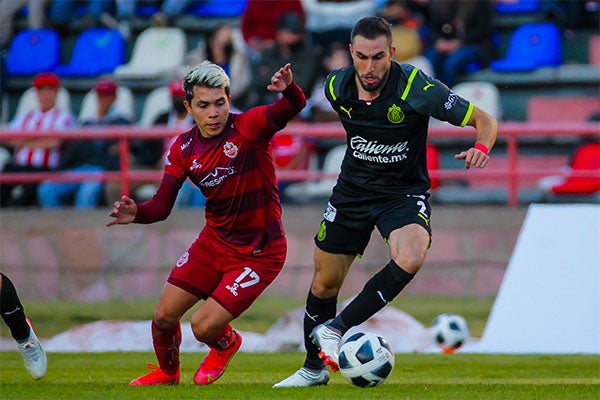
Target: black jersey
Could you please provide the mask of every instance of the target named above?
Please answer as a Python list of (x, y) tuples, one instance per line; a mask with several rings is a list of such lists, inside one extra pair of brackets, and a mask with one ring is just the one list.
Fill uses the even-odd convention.
[(340, 118), (347, 135), (347, 148), (337, 186), (347, 191), (376, 195), (393, 193), (410, 194), (424, 193), (430, 188), (430, 181), (426, 160), (426, 144), (429, 120), (431, 116), (458, 126), (464, 126), (469, 120), (473, 110), (472, 104), (454, 93), (440, 81), (426, 75), (411, 65), (392, 62), (389, 78), (379, 97), (370, 102), (359, 100), (355, 79), (355, 70), (353, 66), (331, 72), (325, 82), (325, 94)]

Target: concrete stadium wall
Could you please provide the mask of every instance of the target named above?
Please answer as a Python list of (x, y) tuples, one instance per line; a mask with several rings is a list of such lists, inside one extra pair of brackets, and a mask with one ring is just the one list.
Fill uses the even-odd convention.
[[(76, 300), (99, 300), (109, 298), (156, 298), (172, 266), (195, 238), (204, 223), (203, 210), (176, 209), (166, 221), (147, 226), (134, 225), (106, 228), (108, 210), (82, 211), (67, 209), (54, 211), (30, 210), (3, 210), (0, 214), (0, 270), (9, 275), (24, 298)], [(425, 264), (415, 280), (407, 288), (406, 293), (437, 295), (470, 296), (494, 296), (497, 292), (526, 214), (526, 208), (513, 209), (502, 206), (467, 206), (451, 207), (433, 205), (433, 243)], [(318, 227), (323, 209), (319, 206), (284, 206), (284, 220), (289, 242), (288, 258), (283, 271), (272, 285), (267, 289), (266, 294), (305, 297), (312, 277), (313, 236)], [(389, 261), (389, 251), (375, 230), (365, 256), (353, 265), (342, 292), (342, 297), (352, 296), (361, 288), (368, 277)]]

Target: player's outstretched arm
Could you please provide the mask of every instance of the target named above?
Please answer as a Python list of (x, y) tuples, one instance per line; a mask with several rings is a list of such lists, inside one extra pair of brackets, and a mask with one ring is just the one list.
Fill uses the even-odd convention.
[(117, 224), (128, 224), (134, 221), (137, 211), (138, 207), (134, 200), (127, 196), (123, 195), (120, 201), (115, 201), (113, 210), (109, 214), (109, 216), (115, 218), (108, 222), (105, 226), (111, 226)]
[(455, 155), (455, 159), (463, 159), (465, 162), (465, 168), (468, 169), (472, 166), (479, 168), (483, 168), (490, 162), (489, 152), (492, 148), (496, 140), (498, 128), (498, 123), (496, 119), (486, 112), (475, 106), (468, 125), (475, 127), (477, 131), (476, 143), (470, 149), (461, 152)]
[(291, 65), (292, 64), (288, 63), (277, 71), (275, 73), (271, 78), (271, 84), (267, 86), (267, 90), (275, 92), (282, 92), (290, 85), (293, 80), (293, 74), (291, 69)]

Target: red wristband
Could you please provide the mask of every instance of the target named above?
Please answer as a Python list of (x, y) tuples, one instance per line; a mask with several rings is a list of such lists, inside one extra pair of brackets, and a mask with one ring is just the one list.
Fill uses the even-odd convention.
[(489, 149), (484, 145), (480, 143), (476, 143), (473, 147), (478, 150), (482, 151), (485, 155), (488, 155), (489, 151)]

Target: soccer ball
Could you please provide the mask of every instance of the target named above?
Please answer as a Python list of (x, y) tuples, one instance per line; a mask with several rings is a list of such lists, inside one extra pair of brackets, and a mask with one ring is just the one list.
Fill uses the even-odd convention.
[(442, 349), (444, 353), (452, 353), (461, 347), (470, 336), (466, 320), (462, 316), (454, 314), (445, 313), (439, 315), (434, 319), (430, 330), (432, 338), (437, 345)]
[(361, 387), (368, 387), (375, 386), (385, 381), (391, 373), (393, 369), (395, 360), (393, 351), (387, 340), (381, 336), (370, 332), (358, 332), (345, 339), (340, 348), (339, 357), (339, 366), (341, 375), (348, 381), (354, 385)]

